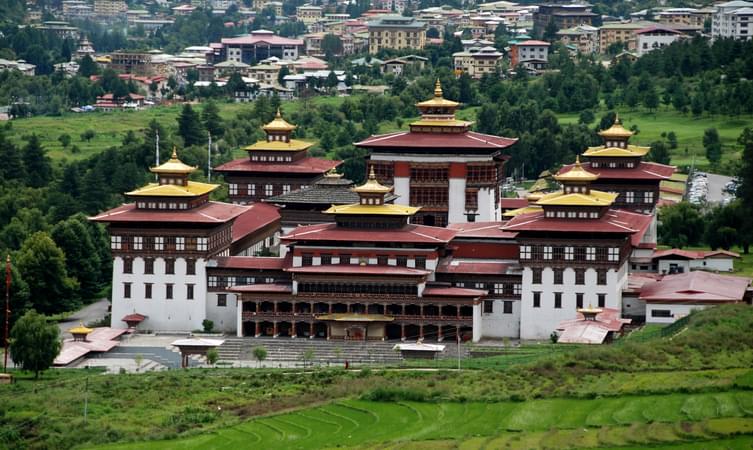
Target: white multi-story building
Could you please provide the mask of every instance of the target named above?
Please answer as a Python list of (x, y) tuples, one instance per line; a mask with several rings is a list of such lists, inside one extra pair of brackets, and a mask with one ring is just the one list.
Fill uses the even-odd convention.
[(730, 38), (748, 40), (753, 36), (753, 2), (749, 2), (740, 0), (736, 0), (718, 5), (716, 11), (712, 17), (712, 36), (714, 39), (725, 38)]
[(651, 51), (665, 47), (682, 38), (684, 35), (675, 29), (663, 26), (653, 26), (639, 30), (635, 32), (637, 42), (636, 51), (639, 57)]
[(499, 62), (501, 61), (503, 55), (492, 46), (480, 48), (472, 48), (467, 51), (453, 53), (454, 66), (456, 74), (466, 73), (473, 78), (479, 79), (485, 74), (493, 74), (497, 71)]

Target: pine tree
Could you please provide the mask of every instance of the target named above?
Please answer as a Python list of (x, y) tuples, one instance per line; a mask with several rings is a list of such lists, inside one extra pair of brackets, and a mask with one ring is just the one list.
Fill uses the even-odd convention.
[(2, 161), (2, 165), (0, 165), (0, 177), (4, 180), (20, 180), (25, 179), (26, 173), (21, 153), (17, 147), (5, 138), (4, 134), (0, 133), (0, 161)]
[(650, 151), (647, 158), (650, 162), (651, 161), (662, 164), (670, 164), (670, 155), (668, 151), (667, 146), (663, 141), (656, 141), (651, 143), (650, 147)]
[(722, 147), (718, 131), (714, 128), (710, 128), (705, 130), (703, 138), (703, 144), (706, 151), (706, 157), (712, 164), (716, 164), (721, 160), (722, 154)]
[(177, 119), (179, 127), (179, 135), (183, 138), (185, 147), (198, 144), (205, 142), (205, 137), (202, 125), (198, 114), (193, 109), (190, 104), (185, 104), (180, 115)]
[(213, 137), (221, 137), (224, 133), (225, 129), (224, 128), (223, 122), (219, 114), (219, 109), (215, 103), (209, 100), (205, 105), (202, 111), (202, 118), (205, 128), (210, 132)]
[(84, 299), (93, 299), (99, 290), (99, 259), (88, 231), (81, 221), (87, 219), (81, 215), (77, 215), (59, 223), (54, 226), (51, 233), (53, 239), (66, 256), (67, 270), (70, 276), (78, 280), (80, 297)]
[(27, 144), (23, 150), (23, 161), (26, 174), (26, 183), (31, 187), (37, 188), (46, 186), (52, 179), (52, 168), (50, 160), (46, 155), (46, 152), (41, 145), (39, 138), (36, 134), (32, 134), (28, 139)]
[(84, 177), (83, 186), (80, 199), (85, 212), (90, 214), (94, 214), (102, 210), (107, 204), (109, 196), (105, 179), (101, 171), (96, 167), (89, 169)]

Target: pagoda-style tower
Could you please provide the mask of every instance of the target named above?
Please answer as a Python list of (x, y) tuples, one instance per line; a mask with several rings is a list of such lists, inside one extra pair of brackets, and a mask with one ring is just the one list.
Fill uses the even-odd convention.
[(543, 339), (549, 337), (561, 321), (572, 319), (578, 309), (591, 304), (604, 308), (622, 309), (622, 289), (627, 284), (628, 259), (634, 246), (638, 245), (650, 228), (653, 216), (613, 208), (618, 194), (595, 189), (600, 178), (599, 174), (586, 169), (578, 158), (568, 171), (554, 177), (562, 186), (562, 190), (532, 199), (529, 206), (510, 212), (512, 217), (502, 230), (518, 233), (516, 239), (519, 244), (519, 261), (523, 269), (520, 326), (522, 339)]
[(90, 220), (107, 224), (111, 239), (111, 249), (113, 257), (112, 312), (112, 328), (125, 328), (124, 318), (137, 314), (144, 318), (142, 329), (168, 331), (188, 331), (200, 328), (203, 320), (210, 317), (221, 328), (223, 320), (234, 325), (235, 306), (218, 308), (207, 304), (207, 288), (206, 265), (210, 258), (229, 255), (233, 237), (231, 228), (236, 218), (248, 212), (250, 207), (210, 201), (208, 195), (220, 185), (189, 181), (188, 176), (197, 168), (185, 164), (179, 160), (174, 149), (171, 159), (149, 170), (157, 175), (157, 181), (125, 194), (134, 203), (128, 203), (100, 214)]
[(244, 148), (248, 154), (248, 158), (234, 160), (216, 167), (213, 171), (224, 174), (228, 186), (230, 200), (235, 203), (245, 204), (260, 201), (266, 198), (287, 193), (308, 186), (323, 177), (325, 173), (339, 165), (341, 161), (326, 160), (309, 156), (308, 150), (314, 143), (291, 138), (291, 134), (297, 127), (283, 119), (279, 108), (274, 119), (262, 127), (267, 138)]
[[(675, 171), (674, 167), (656, 163), (643, 161), (643, 157), (649, 152), (650, 148), (630, 144), (629, 141), (634, 133), (624, 128), (617, 116), (613, 125), (609, 128), (598, 132), (605, 142), (602, 146), (590, 147), (582, 154), (590, 161), (584, 166), (600, 175), (594, 183), (594, 188), (619, 194), (615, 202), (615, 207), (648, 214), (652, 214), (659, 199), (661, 180), (668, 180)], [(573, 165), (562, 167), (560, 174), (566, 173)]]
[(504, 162), (509, 158), (502, 153), (515, 143), (516, 139), (494, 136), (470, 131), (472, 123), (457, 119), (455, 114), (459, 103), (444, 98), (439, 79), (435, 85), (434, 98), (416, 104), (421, 114), (421, 119), (409, 125), (411, 130), (373, 136), (354, 145), (370, 150), (369, 167), (374, 169), (379, 182), (393, 186), (397, 204), (420, 206), (421, 210), (414, 217), (414, 222), (428, 225), (445, 226), (449, 223), (460, 223), (478, 221), (492, 221), (500, 219), (500, 190), (504, 180)]

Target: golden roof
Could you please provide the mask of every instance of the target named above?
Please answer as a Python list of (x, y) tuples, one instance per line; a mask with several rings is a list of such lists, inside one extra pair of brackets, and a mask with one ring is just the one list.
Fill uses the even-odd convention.
[(529, 188), (529, 192), (533, 193), (536, 192), (540, 192), (544, 191), (549, 190), (549, 185), (548, 181), (544, 178), (540, 178)]
[(535, 203), (536, 205), (553, 206), (590, 206), (599, 207), (612, 205), (618, 194), (594, 190), (592, 189), (589, 194), (581, 193), (565, 193), (561, 191), (556, 192), (545, 195)]
[(538, 212), (542, 210), (541, 206), (534, 205), (531, 205), (512, 210), (507, 211), (503, 213), (503, 217), (508, 217), (508, 218), (523, 214)]
[(416, 106), (420, 108), (423, 107), (458, 107), (460, 103), (449, 100), (443, 98), (443, 92), (441, 87), (441, 83), (438, 78), (435, 84), (434, 96), (435, 97), (429, 100), (417, 103)]
[(458, 127), (466, 127), (471, 126), (473, 122), (466, 121), (453, 118), (452, 119), (444, 120), (433, 119), (427, 120), (419, 119), (418, 121), (410, 123), (411, 126), (424, 126), (439, 127), (443, 126)]
[(614, 138), (627, 138), (631, 137), (634, 133), (624, 128), (622, 125), (618, 115), (616, 115), (614, 124), (609, 128), (605, 130), (600, 131), (598, 134), (603, 137)]
[(581, 181), (593, 181), (598, 179), (599, 175), (588, 171), (583, 168), (581, 164), (578, 156), (576, 156), (576, 161), (574, 166), (567, 172), (559, 175), (555, 175), (554, 179), (558, 181), (572, 181), (576, 182)]
[(641, 157), (646, 155), (650, 151), (650, 147), (637, 146), (633, 145), (628, 145), (627, 148), (598, 146), (594, 147), (589, 147), (588, 150), (583, 153), (584, 156), (607, 157)]
[(68, 330), (71, 334), (88, 334), (90, 333), (94, 330), (83, 325), (82, 321), (79, 326), (72, 328)]
[(291, 131), (296, 130), (297, 126), (291, 124), (286, 121), (282, 118), (280, 108), (278, 108), (276, 114), (275, 118), (270, 122), (262, 127), (264, 131)]
[(338, 178), (338, 179), (343, 177), (343, 174), (337, 172), (335, 168), (331, 169), (324, 174), (324, 177), (329, 178)]
[(403, 205), (390, 204), (372, 205), (365, 205), (358, 203), (357, 204), (341, 205), (334, 205), (325, 211), (325, 213), (334, 214), (342, 214), (373, 215), (412, 216), (421, 208)]
[(270, 141), (262, 140), (243, 148), (244, 150), (249, 151), (259, 150), (260, 151), (299, 151), (306, 150), (314, 144), (305, 141), (290, 139), (289, 142), (279, 141)]
[(527, 199), (529, 203), (534, 203), (542, 198), (545, 195), (542, 193), (537, 192), (535, 193), (531, 193), (525, 198)]
[(145, 186), (130, 192), (127, 192), (126, 195), (131, 196), (167, 197), (195, 197), (207, 194), (218, 188), (219, 184), (212, 184), (189, 181), (187, 186), (170, 184), (165, 184), (161, 185), (156, 183), (151, 183)]
[(369, 177), (366, 183), (358, 187), (352, 188), (352, 191), (358, 193), (364, 193), (385, 194), (391, 192), (393, 188), (388, 186), (385, 186), (379, 183), (376, 178), (373, 165), (370, 170)]
[(174, 146), (172, 155), (170, 159), (166, 162), (158, 166), (150, 168), (151, 172), (159, 174), (188, 174), (196, 170), (196, 167), (187, 165), (178, 159), (177, 154), (176, 148)]

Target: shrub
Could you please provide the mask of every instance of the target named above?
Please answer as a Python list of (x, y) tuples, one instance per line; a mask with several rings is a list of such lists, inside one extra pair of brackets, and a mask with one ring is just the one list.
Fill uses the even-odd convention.
[(214, 322), (208, 319), (204, 319), (202, 322), (203, 331), (206, 333), (211, 333), (214, 328)]

